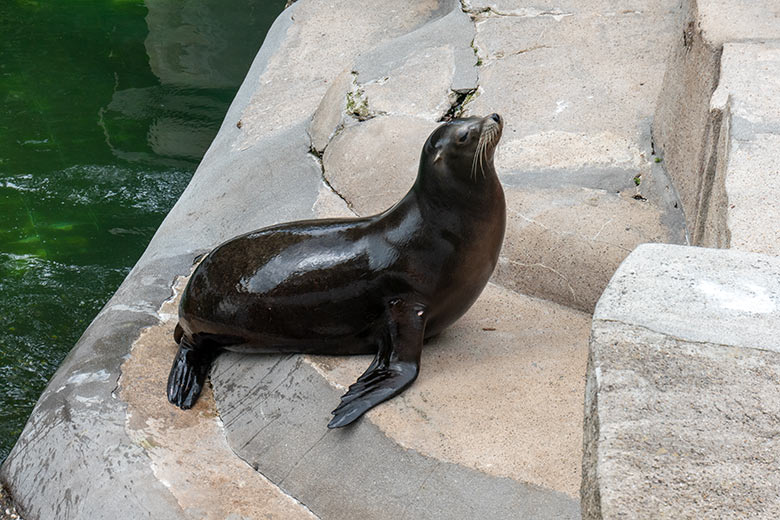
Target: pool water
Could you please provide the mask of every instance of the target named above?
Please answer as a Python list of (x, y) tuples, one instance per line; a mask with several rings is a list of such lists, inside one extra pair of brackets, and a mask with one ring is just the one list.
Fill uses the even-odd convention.
[(256, 2), (245, 0), (1, 0), (0, 5), (0, 305), (0, 462), (7, 456), (46, 383), (70, 349), (137, 260), (156, 229), (187, 184), (219, 125), (270, 25), (284, 7), (284, 0)]

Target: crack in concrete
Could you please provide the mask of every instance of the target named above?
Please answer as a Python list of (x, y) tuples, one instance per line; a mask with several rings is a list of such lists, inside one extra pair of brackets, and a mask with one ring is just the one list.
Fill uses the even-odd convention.
[(360, 215), (355, 210), (352, 203), (331, 184), (327, 178), (323, 160), (324, 150), (327, 149), (327, 144), (322, 153), (318, 153), (312, 143), (309, 153), (317, 163), (319, 165), (321, 173), (321, 179), (324, 185), (334, 194), (342, 200), (349, 210), (354, 216), (359, 217)]
[(535, 45), (531, 47), (513, 52), (508, 55), (517, 55), (526, 53), (531, 52), (536, 50), (552, 48), (551, 47), (547, 45), (543, 45), (539, 44), (541, 45)]
[(577, 295), (572, 285), (566, 276), (561, 273), (555, 269), (544, 264), (540, 262), (534, 263), (524, 263), (507, 258), (506, 259), (509, 263), (515, 265), (522, 267), (540, 267), (549, 271), (553, 273), (562, 279), (566, 283), (569, 290), (571, 294), (575, 301), (579, 301)]
[(529, 53), (538, 50), (545, 49), (549, 49), (553, 47), (546, 45), (536, 45), (525, 49), (522, 49), (508, 53), (508, 54), (503, 51), (498, 51), (494, 54), (485, 56), (484, 60), (482, 60), (482, 64), (489, 64), (507, 57), (519, 55)]
[(371, 110), (369, 104), (369, 100), (365, 92), (364, 87), (368, 85), (376, 84), (380, 85), (389, 80), (389, 76), (363, 83), (358, 83), (358, 72), (352, 71), (353, 78), (352, 87), (346, 94), (346, 100), (345, 111), (347, 115), (360, 122), (369, 120), (379, 116), (390, 115), (383, 111)]
[(407, 512), (409, 508), (419, 495), (420, 492), (433, 474), (437, 470), (441, 464), (441, 461), (436, 461), (429, 473), (425, 477), (413, 495), (411, 500), (408, 501), (403, 510), (401, 514), (401, 519), (404, 520), (407, 518)]
[(605, 228), (608, 225), (613, 222), (614, 219), (611, 218), (603, 224), (599, 230), (590, 240), (595, 241), (601, 233)]
[(445, 122), (452, 121), (453, 119), (461, 117), (465, 110), (465, 105), (473, 101), (479, 94), (479, 88), (477, 87), (466, 92), (460, 93), (450, 90), (451, 93), (454, 97), (450, 107), (442, 116), (438, 121), (441, 122)]
[(482, 20), (492, 17), (512, 17), (527, 18), (550, 17), (558, 21), (566, 17), (574, 16), (574, 12), (566, 12), (557, 8), (553, 9), (541, 10), (533, 7), (516, 9), (508, 11), (500, 11), (497, 7), (490, 5), (478, 8), (474, 8), (468, 0), (461, 0), (461, 9), (475, 21)]
[(280, 480), (277, 485), (280, 489), (285, 480), (298, 466), (303, 460), (315, 447), (321, 443), (321, 442), (327, 435), (331, 430), (327, 429), (322, 436), (307, 449), (305, 451), (293, 465), (290, 469)]
[(601, 228), (594, 237), (589, 237), (573, 231), (560, 231), (549, 227), (531, 218), (512, 208), (507, 208), (507, 211), (511, 212), (531, 224), (537, 225), (546, 231), (561, 237), (575, 237), (591, 243), (602, 244), (619, 249), (629, 253), (633, 250), (617, 244), (604, 240), (598, 240), (596, 239), (601, 233), (607, 225), (613, 221), (613, 218), (604, 223)]

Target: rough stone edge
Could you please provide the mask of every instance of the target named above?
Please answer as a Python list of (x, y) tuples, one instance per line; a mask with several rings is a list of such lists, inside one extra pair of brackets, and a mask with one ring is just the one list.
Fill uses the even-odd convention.
[(682, 202), (691, 245), (714, 247), (729, 247), (730, 239), (725, 210), (718, 205), (726, 199), (724, 186), (729, 142), (729, 100), (717, 94), (721, 72), (721, 60), (724, 44), (736, 42), (753, 42), (776, 41), (780, 32), (764, 34), (751, 32), (751, 23), (731, 29), (722, 25), (724, 15), (719, 12), (717, 3), (712, 0), (683, 0), (681, 4), (680, 23), (681, 32), (670, 53), (652, 125), (652, 138), (653, 152), (663, 159), (663, 166), (673, 181)]
[(710, 99), (718, 83), (722, 42), (709, 40), (703, 32), (699, 20), (697, 0), (682, 0), (680, 22), (681, 32), (671, 50), (653, 122), (652, 131), (653, 152), (662, 158), (665, 168), (673, 180), (681, 199), (688, 229), (692, 231), (692, 243), (696, 244), (702, 202), (700, 198), (707, 175), (707, 169), (717, 141), (720, 127), (713, 119), (714, 115), (710, 113)]
[[(722, 343), (713, 343), (695, 335), (691, 337), (676, 330), (668, 331), (658, 326), (652, 327), (647, 324), (610, 311), (597, 304), (592, 323), (587, 369), (584, 405), (582, 476), (580, 492), (582, 520), (596, 520), (618, 518), (603, 507), (601, 484), (602, 477), (607, 474), (601, 467), (602, 454), (599, 449), (600, 419), (599, 396), (601, 373), (594, 345), (594, 334), (603, 328), (615, 325), (644, 330), (654, 334), (664, 335), (676, 340), (705, 345), (716, 345), (728, 348), (777, 351), (777, 348), (765, 348), (753, 342), (744, 344), (734, 341)], [(777, 257), (766, 255), (725, 250), (704, 249), (695, 247), (660, 244), (643, 244), (636, 249), (624, 261), (613, 276), (604, 293), (620, 291), (615, 286), (617, 281), (624, 276), (637, 257), (654, 255), (664, 259), (663, 248), (674, 248), (680, 251), (691, 251), (693, 257), (698, 253), (711, 256), (716, 255), (723, 257), (765, 259), (777, 263)]]

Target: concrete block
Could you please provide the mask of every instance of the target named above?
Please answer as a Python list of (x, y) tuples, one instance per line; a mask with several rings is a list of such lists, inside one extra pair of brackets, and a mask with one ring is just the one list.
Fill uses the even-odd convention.
[(586, 392), (582, 496), (583, 518), (773, 518), (780, 514), (780, 478), (777, 473), (780, 432), (780, 261), (776, 257), (732, 251), (661, 245), (642, 245), (619, 268), (598, 304), (593, 320)]

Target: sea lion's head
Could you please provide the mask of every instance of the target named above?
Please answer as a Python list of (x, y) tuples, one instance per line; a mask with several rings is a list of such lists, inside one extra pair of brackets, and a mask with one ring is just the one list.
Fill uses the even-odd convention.
[(494, 113), (485, 117), (472, 117), (455, 119), (440, 126), (431, 134), (424, 145), (421, 160), (421, 169), (431, 169), (436, 172), (475, 182), (495, 174), (493, 164), (494, 152), (502, 134), (503, 120), (500, 115)]

